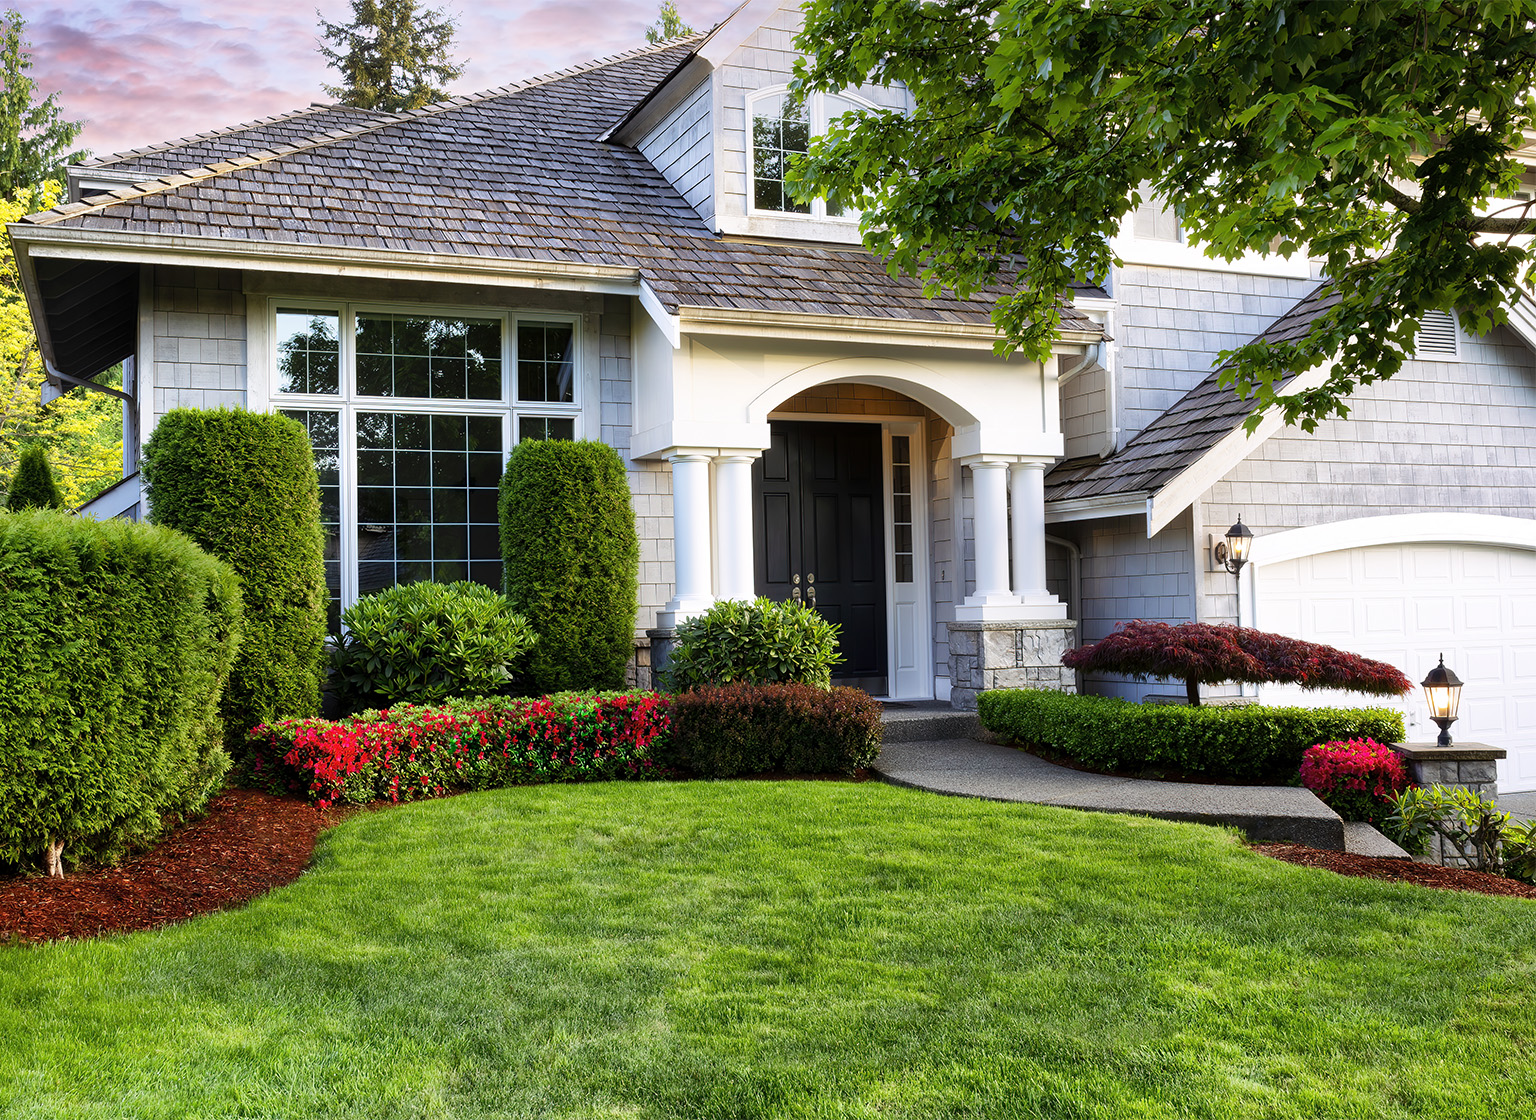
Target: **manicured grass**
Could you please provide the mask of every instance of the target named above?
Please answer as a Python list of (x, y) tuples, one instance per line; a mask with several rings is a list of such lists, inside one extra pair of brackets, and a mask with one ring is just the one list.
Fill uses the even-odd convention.
[(1341, 878), (1255, 856), (1227, 833), (1192, 826), (937, 797), (873, 784), (743, 782), (519, 788), (360, 815), (329, 835), (303, 880), (246, 908), (150, 934), (0, 953), (0, 1115), (11, 1117), (999, 1117), (1456, 1117), (1529, 1115), (1536, 1102), (1536, 904)]

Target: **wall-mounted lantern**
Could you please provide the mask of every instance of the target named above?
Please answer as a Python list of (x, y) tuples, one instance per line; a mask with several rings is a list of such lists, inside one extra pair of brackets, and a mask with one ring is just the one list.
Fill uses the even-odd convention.
[(1422, 683), (1431, 719), (1442, 729), (1436, 745), (1447, 748), (1452, 742), (1449, 730), (1450, 724), (1456, 721), (1463, 682), (1444, 664), (1444, 658), (1442, 653), (1438, 666), (1430, 671)]
[(1252, 532), (1239, 519), (1225, 534), (1224, 540), (1214, 545), (1214, 558), (1216, 563), (1235, 576), (1239, 576), (1241, 569), (1247, 561), (1253, 538)]

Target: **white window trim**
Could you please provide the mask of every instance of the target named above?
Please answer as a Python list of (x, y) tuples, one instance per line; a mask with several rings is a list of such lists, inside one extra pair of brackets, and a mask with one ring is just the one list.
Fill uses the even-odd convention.
[[(827, 214), (825, 197), (812, 198), (810, 212), (805, 214), (755, 207), (755, 103), (772, 97), (786, 95), (789, 87), (785, 84), (761, 89), (747, 95), (745, 104), (746, 168), (746, 214), (749, 219), (771, 218), (809, 222), (832, 222), (856, 228), (860, 215), (857, 211), (835, 216)], [(829, 123), (826, 106), (827, 94), (815, 91), (806, 102), (809, 121), (809, 137), (813, 139), (826, 133)], [(879, 109), (877, 105), (851, 93), (840, 93), (835, 95), (863, 109)]]
[[(358, 598), (358, 526), (356, 417), (359, 412), (499, 416), (502, 424), (502, 460), (503, 468), (523, 417), (568, 417), (574, 420), (574, 437), (597, 439), (600, 433), (599, 398), (600, 388), (595, 327), (583, 313), (536, 309), (509, 309), (452, 305), (358, 301), (278, 295), (248, 297), (249, 325), (247, 399), (251, 411), (276, 412), (284, 409), (337, 412), (340, 440), (340, 532), (341, 610), (347, 610)], [(367, 396), (356, 394), (355, 317), (358, 312), (494, 319), (502, 322), (502, 392), (498, 399), (445, 399)], [(276, 317), (279, 306), (338, 313), (340, 386), (337, 394), (298, 394), (277, 391)], [(522, 322), (567, 323), (572, 326), (575, 368), (572, 403), (523, 402), (516, 399), (516, 327)]]

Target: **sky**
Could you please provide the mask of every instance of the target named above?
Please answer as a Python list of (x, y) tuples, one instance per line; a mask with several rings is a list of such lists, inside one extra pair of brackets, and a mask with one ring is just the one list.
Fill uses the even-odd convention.
[[(65, 118), (86, 122), (78, 144), (101, 156), (294, 109), (328, 98), (321, 86), (337, 79), (319, 55), (317, 10), (334, 23), (350, 22), (350, 0), (10, 0), (24, 20), (39, 96), (58, 90)], [(644, 45), (644, 29), (656, 19), (659, 0), (476, 0), (423, 0), (423, 8), (442, 8), (458, 18), (455, 58), (468, 62), (452, 93), (474, 92)], [(677, 0), (681, 15), (696, 28), (706, 30), (730, 12), (738, 0)]]

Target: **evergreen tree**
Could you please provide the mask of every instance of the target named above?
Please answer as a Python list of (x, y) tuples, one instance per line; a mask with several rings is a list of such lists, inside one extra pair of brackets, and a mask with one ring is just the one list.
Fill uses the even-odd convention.
[(46, 180), (60, 178), (63, 166), (84, 156), (84, 152), (68, 150), (82, 128), (82, 123), (62, 120), (56, 92), (35, 103), (36, 84), (27, 72), (32, 66), (28, 46), (23, 40), (24, 18), (15, 10), (7, 10), (0, 26), (0, 196), (8, 197), (21, 188), (39, 188)]
[(675, 0), (664, 0), (660, 7), (657, 23), (647, 28), (645, 33), (648, 42), (652, 44), (674, 38), (694, 34), (694, 29), (683, 21), (677, 9)]
[(325, 41), (318, 49), (328, 63), (342, 74), (343, 84), (324, 87), (328, 94), (351, 106), (388, 112), (399, 112), (419, 108), (446, 98), (445, 84), (460, 78), (464, 64), (451, 61), (449, 54), (457, 23), (440, 10), (419, 10), (417, 0), (352, 0), (352, 23), (344, 25), (325, 20), (317, 10)]
[(11, 482), (7, 499), (7, 509), (14, 512), (32, 508), (63, 508), (65, 504), (58, 486), (54, 479), (46, 452), (40, 445), (32, 444), (22, 450), (17, 471)]

